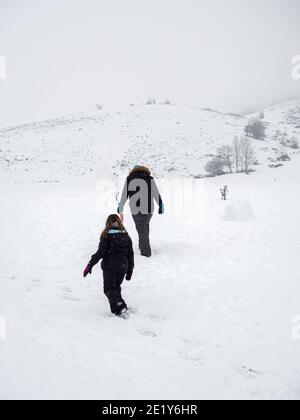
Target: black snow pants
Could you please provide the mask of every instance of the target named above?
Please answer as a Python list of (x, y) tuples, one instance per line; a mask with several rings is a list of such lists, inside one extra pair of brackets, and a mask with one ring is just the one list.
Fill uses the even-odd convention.
[(138, 215), (133, 215), (133, 217), (135, 224), (139, 237), (139, 248), (141, 252), (142, 255), (146, 257), (151, 257), (152, 254), (150, 242), (150, 222), (153, 215), (151, 214), (144, 215), (142, 214), (136, 214)]
[(108, 299), (110, 304), (111, 312), (116, 315), (120, 315), (123, 310), (128, 308), (126, 304), (122, 297), (121, 290), (121, 286), (125, 277), (125, 273), (118, 273), (103, 271), (104, 287), (104, 293)]

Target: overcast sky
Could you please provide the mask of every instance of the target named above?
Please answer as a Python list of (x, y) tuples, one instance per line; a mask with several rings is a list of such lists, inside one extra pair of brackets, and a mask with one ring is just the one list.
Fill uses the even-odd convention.
[(133, 103), (141, 103), (150, 96), (162, 100), (169, 98), (173, 103), (195, 107), (210, 107), (223, 111), (246, 113), (286, 99), (300, 96), (300, 82), (291, 78), (291, 61), (293, 56), (300, 54), (300, 0), (0, 0), (0, 54), (6, 58), (7, 80), (0, 80), (0, 127), (44, 119), (92, 108), (97, 102), (107, 108), (129, 105)]

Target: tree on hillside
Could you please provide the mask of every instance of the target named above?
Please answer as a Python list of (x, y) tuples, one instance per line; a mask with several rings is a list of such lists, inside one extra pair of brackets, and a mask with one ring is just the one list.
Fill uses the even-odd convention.
[(255, 152), (251, 139), (247, 137), (244, 137), (240, 139), (241, 154), (243, 165), (243, 166), (242, 170), (247, 173), (249, 173), (250, 165), (254, 162), (255, 158)]
[(157, 103), (155, 99), (151, 98), (149, 98), (146, 103), (146, 105), (156, 105), (156, 103)]
[(233, 172), (234, 156), (234, 155), (232, 147), (228, 145), (225, 145), (218, 149), (218, 158), (223, 159), (224, 163), (225, 166), (228, 167), (228, 168), (231, 174)]
[(264, 124), (261, 120), (256, 119), (249, 121), (249, 122), (245, 128), (245, 132), (246, 136), (251, 137), (258, 140), (264, 140), (266, 136), (266, 128)]
[(233, 151), (233, 155), (235, 163), (236, 172), (237, 174), (240, 170), (241, 154), (241, 143), (239, 138), (237, 137), (235, 137), (233, 141), (232, 149)]

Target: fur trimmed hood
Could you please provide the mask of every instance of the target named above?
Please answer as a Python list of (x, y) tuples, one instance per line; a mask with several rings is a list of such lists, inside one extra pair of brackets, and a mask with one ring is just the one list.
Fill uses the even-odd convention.
[(148, 174), (149, 175), (151, 175), (151, 173), (150, 169), (145, 166), (140, 166), (138, 165), (134, 167), (129, 173), (129, 175), (131, 175), (138, 172), (144, 172)]

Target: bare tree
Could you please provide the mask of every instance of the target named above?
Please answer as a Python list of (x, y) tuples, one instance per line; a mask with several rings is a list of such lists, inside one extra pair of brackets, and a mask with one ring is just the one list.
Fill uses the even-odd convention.
[(218, 157), (222, 159), (223, 159), (225, 166), (228, 167), (228, 168), (231, 174), (233, 172), (234, 156), (233, 150), (231, 146), (227, 145), (225, 145), (218, 149)]
[(249, 173), (249, 169), (251, 164), (254, 162), (255, 158), (255, 151), (251, 140), (247, 137), (243, 137), (240, 141), (241, 149), (241, 154), (243, 162), (243, 168), (246, 173)]
[(235, 162), (236, 172), (238, 173), (240, 170), (241, 152), (241, 143), (239, 138), (237, 137), (235, 137), (233, 143), (232, 149), (233, 151), (233, 155)]

